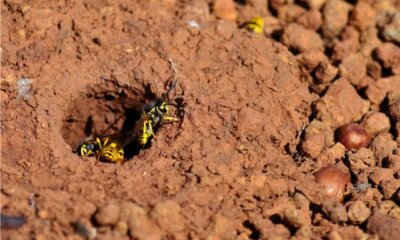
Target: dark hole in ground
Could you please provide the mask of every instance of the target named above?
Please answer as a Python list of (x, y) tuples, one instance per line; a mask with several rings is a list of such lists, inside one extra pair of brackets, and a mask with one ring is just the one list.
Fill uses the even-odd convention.
[[(150, 96), (145, 88), (143, 93), (136, 88), (125, 86), (119, 86), (115, 80), (108, 80), (103, 84), (99, 84), (92, 87), (75, 99), (68, 110), (63, 122), (63, 126), (61, 130), (63, 138), (71, 147), (74, 150), (86, 140), (99, 136), (118, 135), (127, 133), (132, 131), (141, 116), (141, 108), (146, 101), (145, 96)], [(141, 149), (149, 147), (136, 146), (133, 143), (128, 145), (124, 148), (125, 152), (125, 158), (130, 158), (137, 154)]]
[(260, 232), (252, 222), (248, 220), (247, 220), (243, 222), (243, 226), (251, 231), (251, 234), (249, 236), (250, 239), (260, 239), (261, 235)]
[[(129, 159), (138, 154), (140, 150), (148, 148), (152, 142), (148, 141), (146, 145), (142, 146), (138, 140), (142, 133), (143, 121), (142, 114), (145, 104), (154, 103), (158, 96), (152, 92), (149, 84), (141, 88), (125, 86), (120, 86), (116, 80), (101, 78), (103, 82), (90, 88), (73, 102), (64, 119), (62, 133), (65, 141), (75, 150), (84, 142), (95, 137), (103, 137), (107, 136), (120, 143), (124, 151), (124, 158)], [(174, 105), (178, 119), (182, 119), (184, 114), (183, 108), (184, 103), (182, 98), (177, 98), (168, 105)], [(156, 132), (161, 125), (161, 121), (152, 119), (154, 124), (153, 131)]]

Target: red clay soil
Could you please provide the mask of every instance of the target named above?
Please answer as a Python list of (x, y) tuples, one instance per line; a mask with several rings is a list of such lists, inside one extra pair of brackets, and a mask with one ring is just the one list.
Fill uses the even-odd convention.
[[(398, 230), (400, 210), (398, 206), (399, 195), (400, 161), (397, 134), (400, 127), (397, 107), (395, 87), (400, 87), (400, 79), (395, 76), (399, 59), (389, 60), (383, 47), (379, 60), (364, 63), (365, 73), (360, 77), (343, 61), (339, 50), (327, 56), (322, 52), (322, 48), (339, 49), (345, 37), (327, 40), (334, 32), (327, 32), (320, 44), (302, 31), (313, 32), (319, 40), (321, 32), (299, 25), (278, 10), (295, 4), (278, 4), (260, 11), (250, 4), (235, 2), (238, 15), (237, 22), (218, 19), (210, 7), (212, 1), (24, 1), (6, 1), (2, 2), (1, 45), (1, 213), (5, 216), (24, 216), (26, 222), (21, 228), (1, 229), (2, 239), (310, 239), (356, 239), (379, 236), (385, 239), (377, 225), (389, 217), (393, 226), (389, 231)], [(97, 162), (95, 157), (80, 157), (72, 152), (84, 140), (97, 135), (118, 133), (134, 125), (141, 105), (163, 94), (174, 79), (178, 82), (169, 99), (180, 108), (171, 107), (173, 113), (180, 121), (162, 125), (150, 145), (120, 164)], [(315, 182), (313, 174), (327, 164), (335, 164), (352, 176), (352, 183), (348, 184), (343, 203), (331, 202), (322, 185)], [(345, 152), (344, 146), (334, 141), (334, 131), (343, 124), (362, 121), (362, 125), (373, 135), (370, 147), (356, 152)], [(281, 39), (274, 34), (258, 35), (239, 27), (250, 15), (266, 14), (270, 11), (281, 21)], [(382, 217), (366, 226), (363, 214), (380, 210)], [(292, 38), (291, 31), (300, 31), (300, 39)], [(389, 39), (390, 47), (399, 49), (394, 40)], [(311, 11), (303, 4), (298, 4), (306, 13)], [(353, 10), (355, 3), (345, 3)]]

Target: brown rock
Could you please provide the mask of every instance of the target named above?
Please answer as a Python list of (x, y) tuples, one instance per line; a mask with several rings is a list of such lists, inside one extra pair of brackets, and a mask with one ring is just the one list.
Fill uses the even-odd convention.
[(292, 238), (293, 240), (308, 239), (312, 239), (313, 234), (314, 235), (312, 230), (311, 227), (312, 226), (304, 226), (297, 229), (297, 230), (294, 238)]
[(323, 133), (321, 133), (309, 137), (302, 142), (301, 147), (303, 153), (307, 156), (313, 159), (317, 158), (323, 149), (325, 145), (325, 137)]
[(392, 154), (395, 149), (397, 148), (397, 144), (393, 139), (391, 134), (389, 133), (381, 133), (375, 137), (370, 146), (370, 147), (374, 153), (377, 158), (379, 162), (384, 158), (387, 157)]
[(379, 79), (379, 80), (368, 85), (368, 87), (366, 90), (366, 94), (369, 100), (373, 103), (378, 105), (382, 103), (382, 102), (389, 92), (390, 91), (398, 91), (400, 88), (400, 76), (390, 76), (392, 77), (383, 78)]
[(396, 179), (392, 178), (394, 179), (383, 180), (380, 185), (382, 189), (383, 194), (385, 199), (391, 199), (398, 189), (400, 189), (400, 179)]
[(322, 40), (316, 32), (306, 29), (302, 26), (296, 23), (291, 23), (284, 29), (284, 33), (281, 40), (283, 44), (289, 48), (299, 52), (303, 52), (315, 50), (323, 50), (324, 48)]
[(388, 215), (391, 210), (396, 206), (396, 203), (390, 200), (383, 200), (385, 201), (381, 201), (375, 209), (375, 211), (379, 211), (381, 213), (385, 215)]
[(396, 172), (400, 171), (400, 155), (391, 154), (386, 160), (385, 162), (384, 160), (383, 166), (391, 169), (395, 172)]
[(367, 226), (367, 231), (372, 234), (377, 234), (381, 240), (390, 240), (397, 239), (400, 234), (400, 222), (399, 222), (393, 218), (386, 216), (381, 213), (377, 212), (374, 212), (370, 218), (368, 220)]
[[(378, 46), (382, 44), (382, 42), (378, 35), (379, 35), (379, 32), (377, 28), (373, 27), (374, 28), (369, 28), (365, 30), (360, 33), (360, 42), (361, 46), (360, 47), (359, 52), (365, 56), (370, 56), (374, 55), (372, 53)], [(379, 77), (375, 79), (379, 79), (381, 77)]]
[(396, 141), (400, 147), (400, 121), (396, 123), (395, 126), (395, 133), (397, 137), (396, 136)]
[(389, 23), (385, 25), (382, 34), (383, 36), (386, 40), (391, 41), (395, 43), (400, 44), (400, 15), (398, 12), (395, 14), (393, 14), (391, 19)]
[(322, 15), (319, 11), (315, 9), (311, 9), (311, 10), (305, 12), (299, 16), (296, 20), (297, 24), (298, 23), (307, 29), (314, 30), (312, 31), (317, 31), (322, 25)]
[(226, 20), (235, 21), (237, 18), (237, 12), (234, 1), (232, 0), (215, 0), (214, 2), (213, 9), (217, 17)]
[(359, 200), (355, 200), (349, 207), (348, 212), (348, 216), (350, 221), (355, 224), (360, 224), (367, 220), (371, 213), (370, 209), (361, 201)]
[(302, 209), (309, 209), (310, 203), (310, 202), (302, 193), (296, 192), (293, 197), (293, 199), (295, 202), (296, 207)]
[(371, 76), (370, 82), (375, 82), (373, 81), (381, 78), (382, 69), (380, 64), (376, 61), (369, 59), (367, 63), (367, 73), (370, 78)]
[(311, 224), (311, 219), (310, 214), (308, 209), (298, 209), (294, 207), (293, 207), (286, 209), (283, 214), (285, 222), (290, 225), (290, 226), (295, 228), (299, 228), (303, 226), (306, 226)]
[(390, 116), (393, 121), (400, 122), (400, 97), (399, 99), (390, 105), (389, 110)]
[(400, 208), (399, 206), (395, 206), (389, 213), (388, 216), (391, 217), (395, 218), (396, 220), (400, 222)]
[(354, 122), (360, 120), (364, 114), (368, 111), (369, 107), (368, 101), (362, 99), (358, 94), (352, 85), (345, 79), (342, 78), (332, 83), (325, 95), (320, 99), (315, 102), (316, 118), (320, 120), (329, 126), (336, 128), (346, 123), (350, 122)]
[(322, 51), (318, 50), (314, 50), (314, 51), (305, 52), (300, 54), (296, 56), (299, 62), (306, 67), (310, 71), (317, 67), (321, 62), (329, 62), (328, 58), (327, 57)]
[[(360, 240), (360, 239), (364, 240), (365, 239), (372, 240), (374, 239), (370, 239), (367, 234), (366, 234), (357, 226), (344, 226), (338, 229), (339, 234), (343, 240)], [(376, 240), (378, 240), (377, 238)]]
[(364, 77), (366, 76), (367, 70), (366, 64), (365, 57), (358, 53), (353, 54), (349, 55), (348, 56), (344, 58), (342, 62), (339, 66), (340, 76), (347, 79), (351, 83), (355, 86), (360, 86), (360, 84)]
[(180, 210), (181, 212), (181, 208), (179, 204), (173, 201), (164, 201), (166, 202), (161, 202), (155, 205), (151, 212), (151, 215), (153, 219), (157, 222), (160, 227), (169, 231), (173, 232), (177, 232), (182, 231), (185, 227), (184, 220), (181, 215)]
[(340, 143), (339, 142), (329, 148), (327, 148), (319, 155), (317, 160), (318, 166), (332, 165), (336, 163), (338, 161), (337, 160), (341, 159), (345, 156), (346, 150), (344, 146)]
[(129, 234), (132, 238), (142, 240), (148, 239), (153, 240), (161, 240), (162, 236), (158, 228), (155, 223), (151, 222), (151, 221), (146, 210), (139, 206), (131, 202), (125, 202), (120, 205), (121, 211), (120, 217), (120, 221), (127, 222)]
[(333, 231), (329, 233), (327, 237), (329, 237), (326, 239), (331, 240), (343, 240), (343, 239), (337, 231)]
[(327, 61), (325, 62), (321, 62), (317, 67), (315, 71), (315, 75), (318, 80), (322, 83), (326, 83), (330, 82), (337, 76), (338, 70), (338, 69), (331, 64)]
[(376, 112), (369, 114), (365, 117), (361, 123), (361, 127), (362, 125), (372, 137), (380, 133), (389, 131), (390, 127), (391, 127), (390, 123), (390, 119), (383, 113), (379, 112)]
[(293, 21), (305, 12), (306, 10), (300, 6), (296, 4), (286, 4), (288, 5), (284, 5), (276, 9), (277, 11), (278, 19), (279, 19), (286, 22), (291, 22)]
[(394, 6), (394, 1), (390, 0), (383, 0), (379, 1), (373, 1), (373, 3), (372, 5), (377, 14), (377, 23), (379, 27), (383, 27), (383, 25), (387, 24), (389, 15), (390, 16), (393, 16), (395, 12), (396, 14), (397, 9), (395, 5)]
[(374, 153), (369, 149), (367, 148), (362, 148), (357, 151), (358, 152), (352, 153), (350, 151), (348, 158), (350, 163), (350, 167), (351, 171), (355, 174), (358, 174), (365, 169), (376, 165)]
[(346, 210), (346, 209), (341, 203), (334, 201), (325, 201), (327, 202), (323, 202), (322, 209), (329, 217), (329, 218), (332, 222), (337, 223), (347, 222), (348, 220), (348, 216)]
[(108, 225), (115, 225), (117, 222), (119, 218), (120, 214), (120, 208), (118, 205), (111, 203), (105, 206), (101, 207), (100, 207), (95, 215), (95, 220), (96, 218), (97, 223), (103, 226)]
[(377, 48), (375, 52), (378, 59), (382, 62), (384, 67), (389, 69), (394, 68), (396, 68), (399, 64), (400, 66), (400, 47), (397, 46), (392, 43), (386, 42), (388, 43), (384, 43)]
[(393, 179), (393, 175), (394, 173), (392, 169), (385, 168), (375, 167), (374, 171), (369, 175), (369, 180), (376, 185), (379, 185), (382, 181), (386, 180), (390, 180)]
[(221, 237), (225, 239), (231, 239), (235, 238), (236, 234), (235, 228), (235, 224), (229, 219), (223, 216), (219, 215), (218, 215), (215, 220), (214, 223), (214, 228), (213, 230), (216, 235)]
[(335, 39), (333, 43), (334, 43), (332, 48), (333, 50), (331, 58), (335, 61), (340, 60), (341, 60), (351, 54), (357, 52), (360, 46), (359, 40), (360, 36), (359, 32), (353, 27), (349, 26), (344, 29), (340, 35), (340, 41)]
[(128, 223), (125, 221), (119, 221), (116, 223), (115, 230), (118, 232), (122, 235), (127, 235), (129, 227), (128, 229)]
[(320, 133), (324, 134), (324, 139), (323, 141), (327, 144), (325, 145), (329, 146), (333, 145), (335, 141), (334, 140), (333, 133), (334, 135), (333, 131), (322, 122), (317, 120), (313, 120), (304, 130), (303, 135), (304, 133), (304, 138), (307, 139), (315, 135), (322, 134)]
[(375, 26), (376, 22), (376, 15), (375, 11), (368, 3), (361, 1), (355, 5), (355, 6), (351, 15), (351, 19), (350, 21), (354, 27), (355, 26), (358, 29), (362, 31), (368, 28), (373, 27)]
[(342, 30), (346, 25), (348, 20), (348, 14), (351, 8), (351, 5), (344, 1), (340, 0), (328, 0), (324, 6), (322, 11), (324, 22), (322, 28), (323, 35), (328, 38), (333, 38), (339, 35)]

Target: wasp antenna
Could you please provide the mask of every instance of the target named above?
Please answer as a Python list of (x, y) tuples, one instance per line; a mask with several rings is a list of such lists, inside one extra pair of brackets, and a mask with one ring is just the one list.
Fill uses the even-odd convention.
[(176, 80), (171, 81), (173, 82), (171, 83), (169, 88), (165, 94), (163, 94), (163, 99), (167, 99), (169, 95), (170, 92), (175, 88), (178, 81), (179, 80), (174, 79)]

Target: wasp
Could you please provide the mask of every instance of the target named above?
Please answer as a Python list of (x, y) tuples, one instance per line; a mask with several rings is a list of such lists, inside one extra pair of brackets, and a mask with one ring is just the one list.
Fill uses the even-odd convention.
[(149, 102), (143, 106), (142, 111), (141, 117), (135, 127), (133, 131), (134, 140), (143, 147), (153, 138), (155, 138), (155, 131), (165, 122), (178, 121), (178, 119), (171, 116), (169, 105), (173, 105), (168, 102), (169, 93), (175, 88), (177, 81), (173, 81), (166, 93), (164, 93), (161, 97)]
[(112, 135), (103, 137), (98, 137), (83, 142), (75, 151), (78, 155), (83, 156), (96, 156), (98, 160), (106, 162), (118, 163), (122, 163), (124, 160), (124, 151), (123, 146), (120, 135)]
[(245, 25), (246, 29), (252, 32), (259, 34), (263, 34), (264, 30), (264, 19), (260, 17), (252, 17)]

